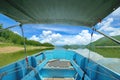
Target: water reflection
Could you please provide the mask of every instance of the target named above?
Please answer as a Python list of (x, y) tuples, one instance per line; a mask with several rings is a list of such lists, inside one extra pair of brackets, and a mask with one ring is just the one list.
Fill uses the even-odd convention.
[(89, 58), (95, 61), (97, 61), (104, 58), (103, 56), (96, 53), (88, 50), (89, 49), (69, 49), (72, 50), (80, 54), (85, 57)]
[[(68, 49), (74, 51), (82, 55), (83, 56), (88, 58), (88, 57), (97, 63), (106, 67), (111, 70), (117, 72), (120, 76), (120, 58), (106, 58), (99, 54), (95, 52), (91, 51), (88, 51), (90, 50), (85, 48), (85, 49), (78, 48), (80, 49)], [(56, 49), (65, 49), (63, 47), (59, 46), (59, 47), (54, 48)], [(90, 54), (89, 55), (89, 53), (90, 53)]]
[[(83, 56), (88, 58), (88, 57), (94, 61), (112, 70), (113, 71), (114, 71), (120, 74), (120, 59), (118, 58), (106, 58), (99, 54), (88, 50), (89, 49), (69, 49), (72, 50), (82, 55)], [(90, 52), (90, 56), (89, 54)]]

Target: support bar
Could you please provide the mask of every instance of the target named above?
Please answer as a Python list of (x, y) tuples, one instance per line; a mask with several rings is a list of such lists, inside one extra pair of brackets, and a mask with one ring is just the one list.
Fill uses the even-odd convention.
[(103, 33), (99, 31), (94, 28), (95, 31), (101, 34), (110, 39), (118, 44), (120, 44), (120, 41), (114, 38)]
[(20, 24), (18, 24), (16, 25), (10, 26), (4, 29), (0, 29), (0, 33), (1, 32), (8, 29), (20, 26)]

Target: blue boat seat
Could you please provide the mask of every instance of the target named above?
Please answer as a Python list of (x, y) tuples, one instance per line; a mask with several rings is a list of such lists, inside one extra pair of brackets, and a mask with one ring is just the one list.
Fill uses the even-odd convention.
[(80, 75), (80, 79), (78, 80), (81, 80), (84, 74), (84, 71), (76, 64), (74, 60), (71, 60), (71, 63), (77, 72), (78, 73), (77, 77), (79, 78)]
[(80, 77), (78, 73), (77, 72), (75, 76), (74, 79), (75, 80), (80, 80)]
[(84, 80), (91, 80), (85, 73)]
[(18, 62), (17, 64), (16, 62), (16, 67), (19, 67), (16, 69), (20, 70), (16, 72), (18, 76), (16, 77), (20, 79), (24, 77), (26, 73), (25, 71), (25, 67), (26, 66), (22, 65), (22, 63)]
[(84, 71), (76, 64), (74, 60), (71, 60), (71, 63), (77, 72), (76, 77), (75, 75), (75, 80), (83, 80), (81, 79), (87, 80), (91, 80), (85, 73), (85, 77), (84, 75)]
[(35, 56), (33, 56), (31, 57), (32, 67), (36, 67), (37, 66), (37, 62)]

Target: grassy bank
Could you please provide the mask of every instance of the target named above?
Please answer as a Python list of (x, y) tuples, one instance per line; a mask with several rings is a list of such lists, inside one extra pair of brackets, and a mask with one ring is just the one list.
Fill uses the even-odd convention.
[[(25, 57), (24, 50), (22, 50), (17, 52), (11, 53), (6, 53), (8, 54), (3, 53), (3, 55), (1, 52), (0, 57), (0, 67), (4, 66), (8, 64), (16, 61)], [(49, 47), (47, 48), (48, 47), (40, 49), (27, 50), (27, 55), (29, 55), (27, 56), (32, 55), (36, 53), (40, 52), (44, 50), (48, 50), (55, 49), (53, 47)]]
[(93, 49), (89, 49), (91, 50), (98, 53), (99, 54), (105, 57), (110, 58), (120, 58), (120, 48), (95, 48)]

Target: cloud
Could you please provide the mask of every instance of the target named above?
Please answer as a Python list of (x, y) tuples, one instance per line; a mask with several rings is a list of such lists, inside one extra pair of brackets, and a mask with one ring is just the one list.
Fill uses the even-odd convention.
[(120, 23), (120, 7), (118, 8), (112, 13), (107, 17), (100, 23), (99, 23), (96, 25), (100, 28), (98, 30), (105, 33), (110, 36), (113, 36), (120, 35), (120, 26), (119, 28), (120, 24), (119, 21)]
[[(68, 44), (69, 45), (73, 44), (86, 45), (90, 43), (91, 39), (91, 32), (90, 34), (88, 30), (82, 30), (79, 34), (70, 36), (63, 39), (64, 43), (64, 44)], [(92, 40), (92, 42), (97, 40), (98, 39), (102, 37), (102, 35), (96, 34), (94, 34)]]
[(120, 35), (120, 28), (116, 29), (116, 30), (111, 32), (111, 33), (108, 34), (111, 36)]
[[(42, 24), (44, 25), (37, 25), (36, 27), (37, 29), (41, 29), (43, 30), (42, 35), (41, 33), (38, 37), (34, 35), (31, 37), (32, 39), (37, 40), (43, 43), (46, 42), (53, 43), (51, 44), (58, 45), (71, 45), (75, 44), (82, 45), (86, 45), (90, 43), (91, 39), (91, 34), (88, 29), (85, 30), (81, 29), (81, 30), (77, 28), (74, 28), (74, 29), (67, 26), (55, 25), (49, 25), (51, 26), (46, 25)], [(120, 22), (119, 24), (120, 18), (119, 18), (120, 16), (120, 7), (116, 10), (106, 18), (100, 23), (97, 25), (99, 28), (98, 30), (102, 32), (104, 32), (111, 36), (120, 35), (120, 28), (117, 26), (120, 26)], [(94, 33), (92, 38), (92, 42), (96, 41), (97, 40), (102, 37), (103, 37), (102, 35)], [(58, 31), (70, 33), (77, 33), (73, 35), (68, 35), (52, 32), (54, 31), (58, 32)], [(115, 26), (117, 27), (114, 27)]]
[(32, 40), (39, 41), (39, 37), (38, 37), (35, 35), (34, 35), (29, 39)]
[(52, 31), (43, 31), (42, 34), (42, 36), (46, 37), (52, 34)]
[(39, 36), (40, 40), (40, 42), (44, 43), (45, 42), (54, 43), (52, 44), (56, 43), (56, 41), (60, 39), (62, 36), (62, 35), (58, 33), (54, 33), (51, 31), (43, 31), (41, 35)]
[[(46, 42), (47, 42), (51, 43), (55, 45), (74, 45), (72, 44), (84, 45), (89, 44), (91, 39), (91, 35), (88, 30), (82, 30), (81, 32), (76, 35), (63, 35), (59, 33), (55, 33), (51, 31), (43, 31), (41, 35), (38, 37), (37, 38), (34, 34), (30, 39), (34, 40), (38, 40), (43, 43)], [(102, 35), (96, 34), (94, 34), (92, 40), (92, 41), (96, 41), (98, 39), (102, 37)]]
[(68, 25), (58, 24), (48, 24), (50, 25), (46, 24), (40, 24), (36, 25), (28, 25), (26, 26), (31, 26), (31, 27), (36, 29), (39, 30), (53, 31), (56, 32), (61, 32), (69, 34), (76, 34), (82, 30), (84, 27), (84, 29), (87, 27), (77, 26)]
[(113, 12), (112, 11), (111, 16), (120, 16), (120, 7), (118, 8)]
[(112, 21), (113, 23), (113, 18), (109, 18), (107, 19), (97, 25), (101, 28), (98, 30), (103, 31), (113, 31), (114, 28), (111, 26)]
[(103, 37), (103, 35), (97, 34), (93, 34), (93, 37), (92, 42), (93, 42)]
[[(109, 34), (107, 35), (113, 36), (120, 35), (120, 28), (116, 28), (112, 25), (116, 24), (114, 22), (117, 20), (113, 20), (115, 19), (110, 17), (106, 19), (102, 22), (98, 24), (99, 28), (100, 26), (99, 31), (103, 31), (107, 33)], [(116, 26), (119, 26), (117, 23)]]
[(21, 34), (16, 31), (13, 31), (14, 33), (19, 35)]
[(58, 31), (66, 32), (70, 32), (73, 31), (67, 28), (62, 26), (62, 24), (60, 28), (59, 26), (61, 25), (48, 25), (44, 24), (38, 24), (40, 25), (35, 25), (31, 26), (37, 29), (41, 29), (40, 30), (42, 29), (45, 30)]

